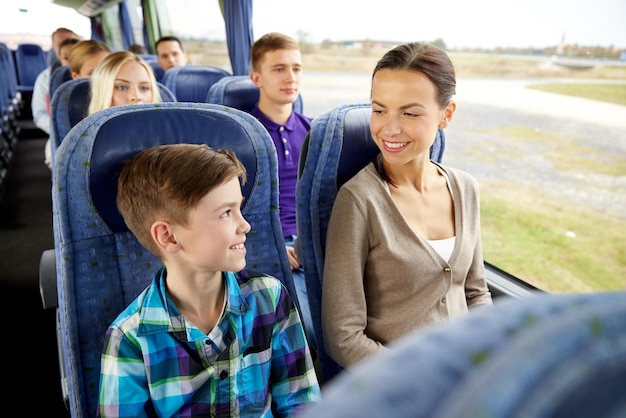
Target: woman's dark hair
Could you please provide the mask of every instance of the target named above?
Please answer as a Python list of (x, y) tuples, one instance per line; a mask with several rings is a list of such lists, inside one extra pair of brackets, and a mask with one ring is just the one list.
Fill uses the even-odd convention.
[(439, 48), (426, 43), (415, 42), (397, 46), (390, 50), (378, 61), (372, 75), (372, 79), (378, 71), (384, 69), (416, 71), (425, 74), (436, 87), (438, 91), (438, 104), (442, 109), (446, 107), (455, 93), (456, 81), (454, 67), (446, 52)]

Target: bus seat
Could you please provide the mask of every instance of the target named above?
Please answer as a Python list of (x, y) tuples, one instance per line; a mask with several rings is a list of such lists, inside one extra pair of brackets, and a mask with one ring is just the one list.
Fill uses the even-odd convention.
[(53, 48), (50, 48), (46, 53), (45, 51), (46, 57), (47, 65), (51, 67), (55, 66), (57, 63), (60, 64), (60, 61), (56, 54), (56, 53)]
[(5, 43), (0, 42), (0, 119), (2, 122), (2, 134), (4, 143), (0, 149), (3, 154), (12, 152), (17, 140), (20, 129), (18, 122), (20, 118), (23, 105), (21, 94), (18, 90), (16, 72), (12, 52)]
[(580, 294), (537, 294), (524, 299), (508, 298), (471, 312), (468, 316), (428, 327), (404, 337), (391, 345), (391, 349), (355, 366), (325, 387), (323, 400), (303, 413), (303, 418), (323, 417), (330, 418), (370, 417), (427, 418), (530, 417), (573, 418), (626, 416), (626, 399), (623, 395), (626, 378), (626, 294), (624, 291)]
[(57, 88), (63, 83), (72, 79), (71, 72), (69, 66), (58, 66), (54, 69), (51, 69), (49, 91), (49, 97), (52, 98)]
[(171, 68), (165, 72), (162, 78), (162, 83), (166, 85), (175, 95), (178, 101), (187, 102), (205, 103), (210, 87), (220, 79), (231, 74), (227, 71), (218, 67), (207, 65), (195, 65), (190, 64)]
[(150, 62), (156, 62), (157, 60), (158, 59), (156, 54), (146, 53), (144, 54), (135, 54), (137, 55), (145, 61), (149, 63)]
[(141, 55), (141, 56), (152, 68), (155, 77), (157, 81), (162, 82), (163, 80), (163, 76), (165, 72), (158, 64), (157, 59), (156, 61), (156, 56), (152, 55), (147, 55), (149, 57), (155, 56), (154, 57), (154, 59), (146, 58), (145, 59), (146, 55)]
[(263, 126), (249, 114), (222, 106), (203, 103), (166, 102), (158, 104), (144, 104), (113, 107), (86, 117), (71, 130), (58, 148), (56, 163), (52, 169), (54, 186), (52, 192), (56, 271), (58, 279), (58, 311), (62, 374), (69, 408), (73, 417), (93, 416), (97, 405), (101, 355), (106, 329), (115, 318), (150, 282), (160, 263), (157, 258), (146, 250), (128, 230), (116, 204), (117, 175), (123, 163), (145, 148), (168, 143), (205, 143), (215, 148), (226, 148), (234, 151), (246, 168), (248, 179), (242, 190), (244, 198), (243, 214), (252, 227), (247, 237), (247, 268), (271, 274), (281, 280), (290, 294), (295, 295), (278, 212), (278, 166), (272, 140)]
[[(336, 195), (342, 184), (353, 176), (379, 154), (379, 150), (372, 140), (369, 125), (371, 106), (367, 104), (346, 104), (334, 108), (320, 115), (314, 119), (300, 154), (299, 169), (299, 177), (296, 190), (298, 238), (304, 270), (311, 313), (314, 325), (321, 368), (322, 381), (328, 381), (339, 372), (341, 368), (325, 353), (321, 319), (322, 278), (326, 237), (326, 230)], [(441, 163), (445, 146), (445, 133), (440, 129), (431, 148), (431, 159)]]
[(17, 45), (15, 53), (15, 59), (19, 89), (22, 91), (28, 91), (32, 92), (37, 76), (44, 70), (47, 68), (47, 57), (41, 46), (37, 44), (25, 43), (21, 43)]
[(145, 53), (147, 54), (136, 54), (152, 67), (155, 77), (157, 81), (162, 82), (162, 78), (164, 74), (164, 70), (158, 65), (157, 58), (156, 54)]
[[(221, 79), (211, 86), (205, 102), (225, 105), (231, 107), (248, 112), (251, 112), (259, 100), (259, 89), (254, 84), (248, 75), (233, 75)], [(294, 105), (294, 110), (298, 113), (303, 114), (303, 102), (300, 94)]]
[(8, 96), (11, 102), (16, 106), (18, 112), (22, 109), (23, 103), (18, 87), (17, 74), (13, 54), (9, 48), (4, 42), (0, 42), (0, 65), (2, 65), (2, 74), (8, 83)]
[[(90, 78), (83, 78), (81, 79), (71, 79), (60, 84), (52, 97), (51, 104), (51, 121), (50, 140), (52, 160), (54, 164), (56, 150), (63, 139), (71, 129), (87, 115), (90, 98)], [(160, 95), (164, 102), (172, 102), (177, 100), (171, 91), (161, 83), (158, 83)]]

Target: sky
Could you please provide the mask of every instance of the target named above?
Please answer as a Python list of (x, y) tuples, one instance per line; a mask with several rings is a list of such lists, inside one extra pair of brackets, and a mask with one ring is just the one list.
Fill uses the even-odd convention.
[[(315, 43), (328, 39), (333, 41), (370, 39), (402, 42), (443, 40), (449, 48), (475, 47), (490, 48), (498, 47), (537, 48), (558, 45), (563, 38), (566, 43), (584, 46), (614, 46), (619, 49), (626, 49), (626, 0), (448, 0), (444, 2), (407, 0), (255, 0), (253, 8), (254, 37), (273, 31), (285, 32), (300, 41), (306, 40)], [(50, 0), (1, 0), (0, 5), (0, 33), (15, 32), (25, 29), (48, 36), (57, 26), (68, 26), (88, 39), (90, 31), (87, 19), (71, 9), (52, 4)], [(174, 5), (170, 17), (175, 32), (181, 36), (202, 36), (220, 40), (225, 37), (217, 1), (187, 0), (167, 0)], [(29, 12), (19, 12), (20, 7)]]

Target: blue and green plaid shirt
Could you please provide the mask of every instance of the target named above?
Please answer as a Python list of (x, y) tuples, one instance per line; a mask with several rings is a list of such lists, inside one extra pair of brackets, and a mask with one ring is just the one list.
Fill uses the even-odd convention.
[(227, 292), (227, 302), (225, 310), (217, 325), (208, 336), (184, 318), (165, 291), (166, 271), (163, 267), (156, 275), (150, 287), (145, 290), (124, 310), (107, 330), (102, 358), (98, 416), (137, 417), (141, 416), (288, 417), (302, 410), (308, 403), (319, 401), (321, 396), (311, 356), (296, 307), (282, 284), (275, 278), (248, 271), (224, 273)]

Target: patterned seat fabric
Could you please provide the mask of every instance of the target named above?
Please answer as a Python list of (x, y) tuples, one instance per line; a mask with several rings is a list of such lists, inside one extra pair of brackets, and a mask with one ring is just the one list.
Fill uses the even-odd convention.
[(57, 161), (53, 168), (53, 218), (55, 229), (56, 263), (60, 326), (60, 345), (63, 349), (61, 366), (67, 378), (68, 402), (73, 416), (91, 416), (97, 405), (101, 353), (106, 328), (115, 318), (149, 283), (160, 262), (140, 244), (128, 230), (116, 206), (117, 174), (124, 163), (142, 149), (166, 143), (205, 143), (215, 148), (226, 148), (234, 151), (246, 168), (248, 179), (243, 188), (244, 201), (243, 214), (252, 227), (247, 237), (247, 268), (271, 274), (281, 280), (291, 294), (295, 294), (278, 214), (278, 169), (273, 143), (264, 127), (252, 115), (216, 104), (167, 103), (112, 107), (85, 118), (70, 131), (58, 148)]
[(205, 103), (209, 90), (214, 83), (223, 78), (231, 75), (229, 72), (221, 68), (207, 65), (185, 65), (171, 68), (164, 73), (160, 81), (173, 92), (179, 102), (188, 102)]
[(472, 311), (469, 316), (422, 329), (395, 342), (390, 351), (377, 355), (339, 376), (326, 387), (323, 400), (304, 414), (302, 418), (325, 417), (469, 418), (490, 417), (577, 418), (626, 416), (626, 399), (623, 395), (626, 378), (626, 292), (607, 292), (572, 295), (539, 294), (522, 299), (506, 298), (495, 304)]

